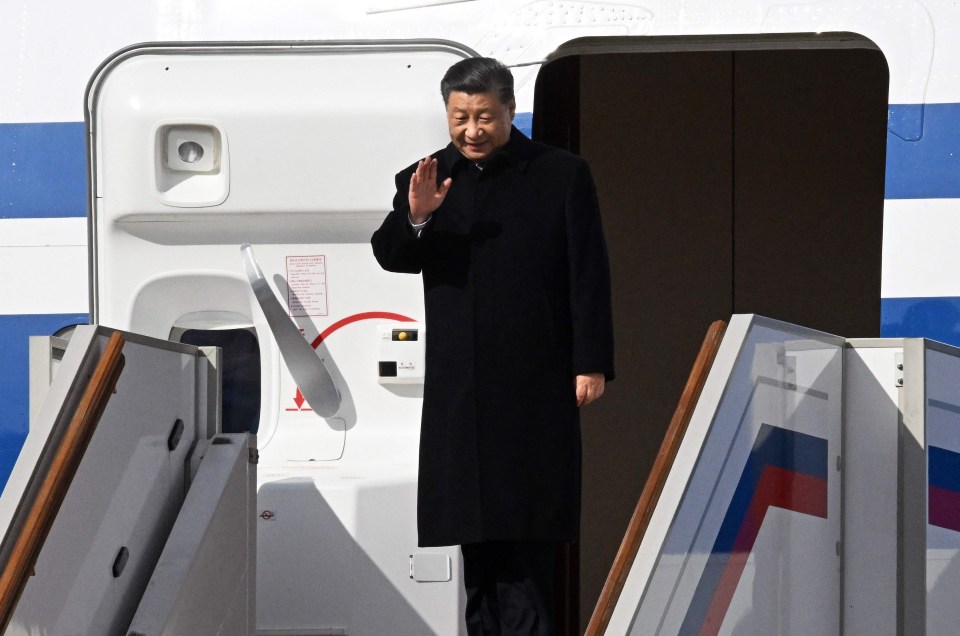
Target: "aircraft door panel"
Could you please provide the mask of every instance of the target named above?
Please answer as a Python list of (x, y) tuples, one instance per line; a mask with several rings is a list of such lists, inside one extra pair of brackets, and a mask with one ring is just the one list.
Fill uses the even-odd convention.
[[(378, 44), (357, 42), (223, 45), (144, 45), (119, 54), (100, 69), (88, 92), (92, 171), (92, 321), (158, 337), (221, 346), (224, 367), (224, 429), (255, 431), (258, 450), (258, 630), (322, 630), (335, 626), (362, 633), (365, 625), (417, 625), (410, 633), (456, 634), (460, 628), (459, 573), (442, 583), (422, 584), (410, 579), (408, 559), (417, 546), (415, 502), (422, 382), (381, 384), (378, 371), (380, 330), (424, 321), (421, 277), (383, 272), (372, 255), (368, 239), (392, 206), (395, 172), (449, 142), (438, 87), (446, 68), (473, 52), (452, 43), (403, 41)], [(245, 270), (240, 247), (251, 245), (263, 276), (255, 280), (262, 296), (264, 280), (288, 319), (326, 367), (342, 402), (335, 415), (321, 417), (290, 369)], [(337, 584), (329, 603), (290, 598), (285, 585), (300, 580), (303, 591)], [(369, 556), (368, 569), (337, 557), (341, 550)]]

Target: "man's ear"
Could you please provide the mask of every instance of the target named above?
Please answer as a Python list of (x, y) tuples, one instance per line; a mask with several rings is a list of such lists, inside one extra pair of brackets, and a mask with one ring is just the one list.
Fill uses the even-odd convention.
[(510, 120), (513, 121), (514, 117), (515, 117), (516, 105), (515, 99), (511, 99), (510, 103), (508, 105), (509, 112), (510, 116)]

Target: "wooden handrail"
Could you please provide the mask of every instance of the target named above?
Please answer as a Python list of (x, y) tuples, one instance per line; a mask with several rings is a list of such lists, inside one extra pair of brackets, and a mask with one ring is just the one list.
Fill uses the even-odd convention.
[(655, 461), (640, 497), (585, 633), (585, 636), (600, 636), (604, 634), (634, 560), (667, 478), (714, 360), (727, 325), (725, 321), (716, 321), (709, 328), (668, 428)]
[(118, 332), (114, 332), (109, 339), (64, 433), (61, 441), (56, 448), (48, 470), (34, 500), (29, 502), (23, 527), (15, 539), (14, 546), (0, 576), (0, 633), (6, 630), (25, 586), (98, 423), (116, 386), (124, 365), (122, 350), (125, 338)]

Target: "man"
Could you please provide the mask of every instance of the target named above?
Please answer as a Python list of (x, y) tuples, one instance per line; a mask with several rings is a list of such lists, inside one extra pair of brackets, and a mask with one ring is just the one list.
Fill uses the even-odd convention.
[(476, 57), (453, 64), (440, 83), (452, 143), (396, 175), (394, 207), (372, 239), (374, 254), (383, 268), (393, 272), (422, 273), (426, 310), (426, 373), (421, 434), (418, 503), (418, 529), (420, 546), (461, 545), (467, 594), (466, 623), (471, 634), (552, 634), (554, 555), (558, 543), (578, 541), (580, 516), (580, 441), (578, 408), (600, 397), (613, 372), (609, 268), (593, 181), (585, 162), (575, 155), (530, 141), (511, 125), (515, 111), (512, 74), (497, 60)]

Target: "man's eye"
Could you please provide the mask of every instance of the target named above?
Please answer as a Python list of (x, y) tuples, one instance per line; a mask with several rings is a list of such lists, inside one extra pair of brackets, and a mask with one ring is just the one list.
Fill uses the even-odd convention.
[(492, 118), (483, 117), (479, 118), (479, 122), (484, 124), (489, 123), (493, 120), (490, 119)]

